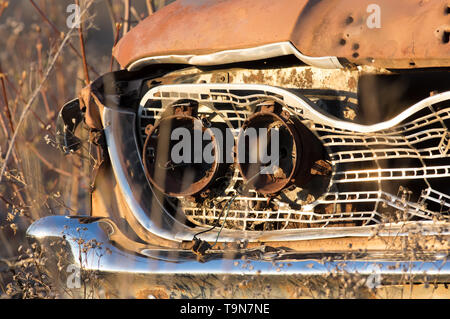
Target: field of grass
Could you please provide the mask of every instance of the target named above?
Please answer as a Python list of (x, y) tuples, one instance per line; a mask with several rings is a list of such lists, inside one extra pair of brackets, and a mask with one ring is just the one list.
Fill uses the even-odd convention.
[[(64, 214), (82, 214), (88, 211), (89, 187), (91, 181), (89, 153), (65, 156), (55, 143), (55, 119), (62, 105), (76, 96), (80, 89), (102, 74), (120, 68), (111, 58), (111, 51), (115, 42), (142, 19), (165, 5), (165, 1), (133, 0), (0, 0), (0, 166), (4, 166), (7, 157), (6, 168), (0, 182), (0, 297), (40, 297), (51, 296), (51, 291), (36, 276), (33, 252), (25, 241), (25, 231), (30, 224), (42, 216)], [(74, 12), (69, 10), (71, 4), (77, 4), (81, 7), (82, 19), (81, 29), (76, 28), (70, 29), (70, 15)], [(85, 150), (89, 149), (88, 140), (82, 145)]]

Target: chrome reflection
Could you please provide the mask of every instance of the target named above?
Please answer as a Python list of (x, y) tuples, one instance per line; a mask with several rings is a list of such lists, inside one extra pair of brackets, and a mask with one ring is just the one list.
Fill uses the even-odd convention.
[[(173, 275), (178, 274), (201, 275), (259, 275), (282, 276), (286, 275), (295, 276), (323, 276), (331, 273), (340, 274), (352, 274), (364, 276), (369, 276), (375, 273), (394, 281), (406, 275), (413, 276), (415, 280), (427, 276), (435, 282), (448, 282), (450, 278), (450, 264), (440, 257), (433, 255), (424, 260), (402, 261), (395, 257), (382, 252), (374, 253), (368, 253), (362, 257), (344, 260), (335, 260), (340, 257), (325, 259), (312, 258), (311, 254), (277, 251), (265, 252), (264, 248), (254, 250), (240, 251), (233, 254), (211, 254), (204, 262), (195, 261), (190, 251), (170, 250), (150, 248), (142, 248), (142, 244), (135, 243), (135, 251), (127, 251), (120, 248), (120, 241), (114, 245), (110, 239), (111, 234), (108, 230), (117, 229), (111, 220), (86, 217), (49, 216), (38, 220), (29, 227), (27, 234), (29, 240), (37, 242), (50, 253), (60, 247), (54, 244), (59, 240), (64, 241), (68, 256), (65, 262), (75, 264), (87, 271), (98, 271), (102, 273), (126, 273), (150, 276), (155, 275)], [(81, 251), (80, 238), (86, 243), (94, 241), (102, 244), (96, 246), (86, 253)], [(80, 260), (79, 256), (87, 257)]]

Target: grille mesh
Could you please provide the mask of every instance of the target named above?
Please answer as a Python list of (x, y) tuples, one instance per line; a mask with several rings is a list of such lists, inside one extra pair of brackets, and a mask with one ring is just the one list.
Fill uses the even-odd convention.
[[(266, 87), (260, 90), (241, 88), (213, 88), (206, 85), (191, 85), (161, 86), (151, 94), (147, 94), (141, 105), (139, 120), (141, 139), (145, 139), (145, 126), (156, 122), (166, 108), (181, 99), (192, 99), (199, 103), (198, 114), (212, 122), (224, 122), (232, 129), (236, 137), (240, 127), (258, 103), (272, 99), (282, 104), (286, 110), (298, 116), (322, 142), (328, 152), (333, 169), (330, 181), (321, 186), (324, 191), (320, 194), (293, 187), (270, 200), (252, 190), (248, 196), (236, 195), (236, 189), (244, 182), (236, 167), (229, 174), (229, 183), (222, 193), (201, 204), (185, 199), (179, 199), (182, 211), (192, 223), (202, 226), (213, 225), (219, 218), (227, 201), (236, 196), (230, 207), (224, 227), (230, 229), (252, 231), (323, 227), (358, 226), (380, 223), (390, 218), (429, 220), (435, 218), (447, 218), (450, 207), (450, 198), (444, 185), (450, 180), (450, 139), (447, 127), (450, 123), (450, 108), (441, 106), (436, 110), (431, 106), (416, 114), (412, 114), (397, 126), (371, 133), (363, 133), (348, 129), (340, 129), (310, 118), (301, 103), (286, 98), (283, 94), (275, 93)], [(297, 101), (305, 101), (305, 97), (299, 97)]]

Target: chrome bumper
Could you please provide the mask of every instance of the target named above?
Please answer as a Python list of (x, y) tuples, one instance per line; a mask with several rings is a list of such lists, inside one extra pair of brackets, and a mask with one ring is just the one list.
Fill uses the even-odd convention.
[[(64, 270), (69, 265), (74, 265), (86, 272), (94, 272), (103, 278), (107, 278), (111, 287), (118, 283), (117, 276), (122, 276), (122, 286), (113, 288), (117, 292), (126, 290), (126, 296), (136, 296), (139, 291), (151, 291), (159, 286), (168, 295), (178, 289), (178, 298), (195, 287), (200, 294), (208, 291), (212, 294), (199, 297), (218, 297), (217, 287), (224, 287), (225, 283), (240, 287), (241, 283), (258, 282), (266, 288), (271, 285), (276, 292), (275, 297), (286, 298), (293, 297), (298, 289), (312, 280), (320, 289), (320, 280), (344, 279), (360, 283), (359, 288), (369, 290), (365, 282), (370, 277), (376, 276), (379, 285), (405, 283), (422, 283), (427, 280), (436, 283), (450, 283), (450, 264), (446, 262), (447, 254), (435, 254), (424, 260), (404, 261), (395, 256), (389, 256), (385, 253), (376, 253), (347, 256), (336, 254), (332, 256), (324, 253), (310, 254), (270, 250), (262, 248), (243, 251), (212, 253), (207, 255), (204, 261), (198, 261), (195, 254), (188, 250), (168, 250), (163, 248), (147, 247), (137, 242), (135, 251), (131, 251), (129, 245), (125, 248), (111, 238), (119, 229), (108, 219), (86, 217), (50, 216), (38, 220), (29, 227), (27, 234), (30, 241), (36, 242), (49, 253), (49, 262), (64, 266), (59, 268)], [(258, 297), (262, 290), (253, 285), (249, 289), (243, 290), (244, 295), (236, 295), (240, 297)], [(64, 261), (54, 259), (64, 251)], [(59, 280), (65, 280), (67, 276), (62, 275)], [(192, 290), (192, 297), (196, 296)], [(117, 279), (110, 280), (112, 276)]]

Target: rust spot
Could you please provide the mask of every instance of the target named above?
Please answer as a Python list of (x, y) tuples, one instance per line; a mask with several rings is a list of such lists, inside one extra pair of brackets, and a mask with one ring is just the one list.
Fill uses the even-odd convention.
[(155, 288), (153, 289), (144, 289), (136, 293), (136, 298), (139, 299), (169, 299), (169, 297), (166, 291), (162, 288)]
[[(412, 6), (410, 0), (378, 0), (378, 4), (391, 14), (383, 18), (383, 28), (369, 31), (371, 36), (362, 36), (365, 24), (359, 16), (354, 16), (352, 12), (365, 12), (367, 3), (355, 0), (315, 1), (312, 7), (307, 0), (252, 1), (244, 0), (206, 1), (209, 5), (197, 6), (198, 1), (186, 0), (179, 0), (148, 17), (124, 36), (114, 49), (114, 55), (123, 67), (143, 57), (178, 54), (206, 54), (231, 49), (249, 48), (288, 40), (301, 52), (308, 56), (335, 56), (338, 43), (344, 33), (344, 39), (357, 38), (360, 46), (358, 53), (358, 63), (367, 63), (367, 59), (377, 52), (376, 66), (387, 68), (408, 68), (410, 59), (415, 58), (417, 67), (450, 66), (450, 47), (441, 44), (450, 42), (450, 31), (444, 28), (439, 31), (440, 42), (421, 31), (434, 26), (448, 23), (447, 18), (450, 13), (450, 6), (448, 2), (423, 0), (416, 6)], [(355, 50), (350, 46), (340, 48), (339, 57), (351, 60)], [(217, 25), (216, 13), (220, 15), (220, 28), (212, 28)], [(417, 35), (414, 39), (414, 50), (410, 50), (413, 35)], [(414, 14), (414, 24), (409, 20)], [(327, 35), (318, 38), (317, 34)], [(186, 24), (192, 27), (186, 29)], [(199, 38), (199, 34), (205, 35)]]
[(243, 82), (246, 83), (264, 83), (269, 79), (265, 77), (264, 73), (260, 70), (256, 73), (250, 73), (248, 76), (246, 75), (243, 76)]
[(346, 20), (346, 24), (348, 25), (352, 23), (353, 23), (354, 20), (352, 16), (348, 16)]
[(352, 77), (348, 79), (348, 86), (351, 91), (354, 91), (355, 90), (357, 85), (356, 80), (356, 79)]
[(228, 49), (251, 47), (288, 40), (293, 28), (308, 0), (284, 0), (276, 1), (268, 0), (250, 1), (246, 0), (208, 1), (179, 0), (172, 3), (145, 19), (123, 37), (115, 47), (113, 54), (123, 67), (143, 57), (171, 54), (206, 54)]
[(297, 72), (294, 68), (290, 73), (290, 77), (286, 78), (282, 83), (284, 85), (293, 84), (297, 87), (302, 88), (311, 88), (313, 84), (313, 73), (310, 68), (306, 68), (300, 72)]
[[(148, 178), (153, 185), (162, 192), (171, 196), (192, 196), (205, 191), (210, 184), (218, 177), (220, 164), (216, 160), (212, 163), (201, 162), (203, 166), (196, 165), (195, 159), (195, 149), (191, 152), (188, 164), (184, 165), (180, 165), (169, 160), (169, 155), (173, 146), (170, 133), (176, 128), (185, 128), (192, 132), (192, 137), (197, 133), (208, 134), (214, 144), (214, 152), (216, 152), (219, 146), (216, 141), (213, 132), (206, 126), (202, 123), (198, 126), (195, 117), (185, 114), (182, 109), (177, 115), (168, 116), (163, 118), (157, 125), (146, 128), (147, 136), (144, 146), (144, 153), (143, 153), (145, 173)], [(186, 100), (184, 104), (188, 103), (190, 106), (190, 101)], [(205, 146), (202, 143), (202, 151)]]
[(305, 71), (303, 73), (303, 82), (305, 87), (312, 87), (313, 79), (313, 71), (312, 73), (311, 69), (305, 69)]
[(445, 44), (449, 43), (450, 37), (450, 32), (448, 31), (443, 31), (442, 42)]

